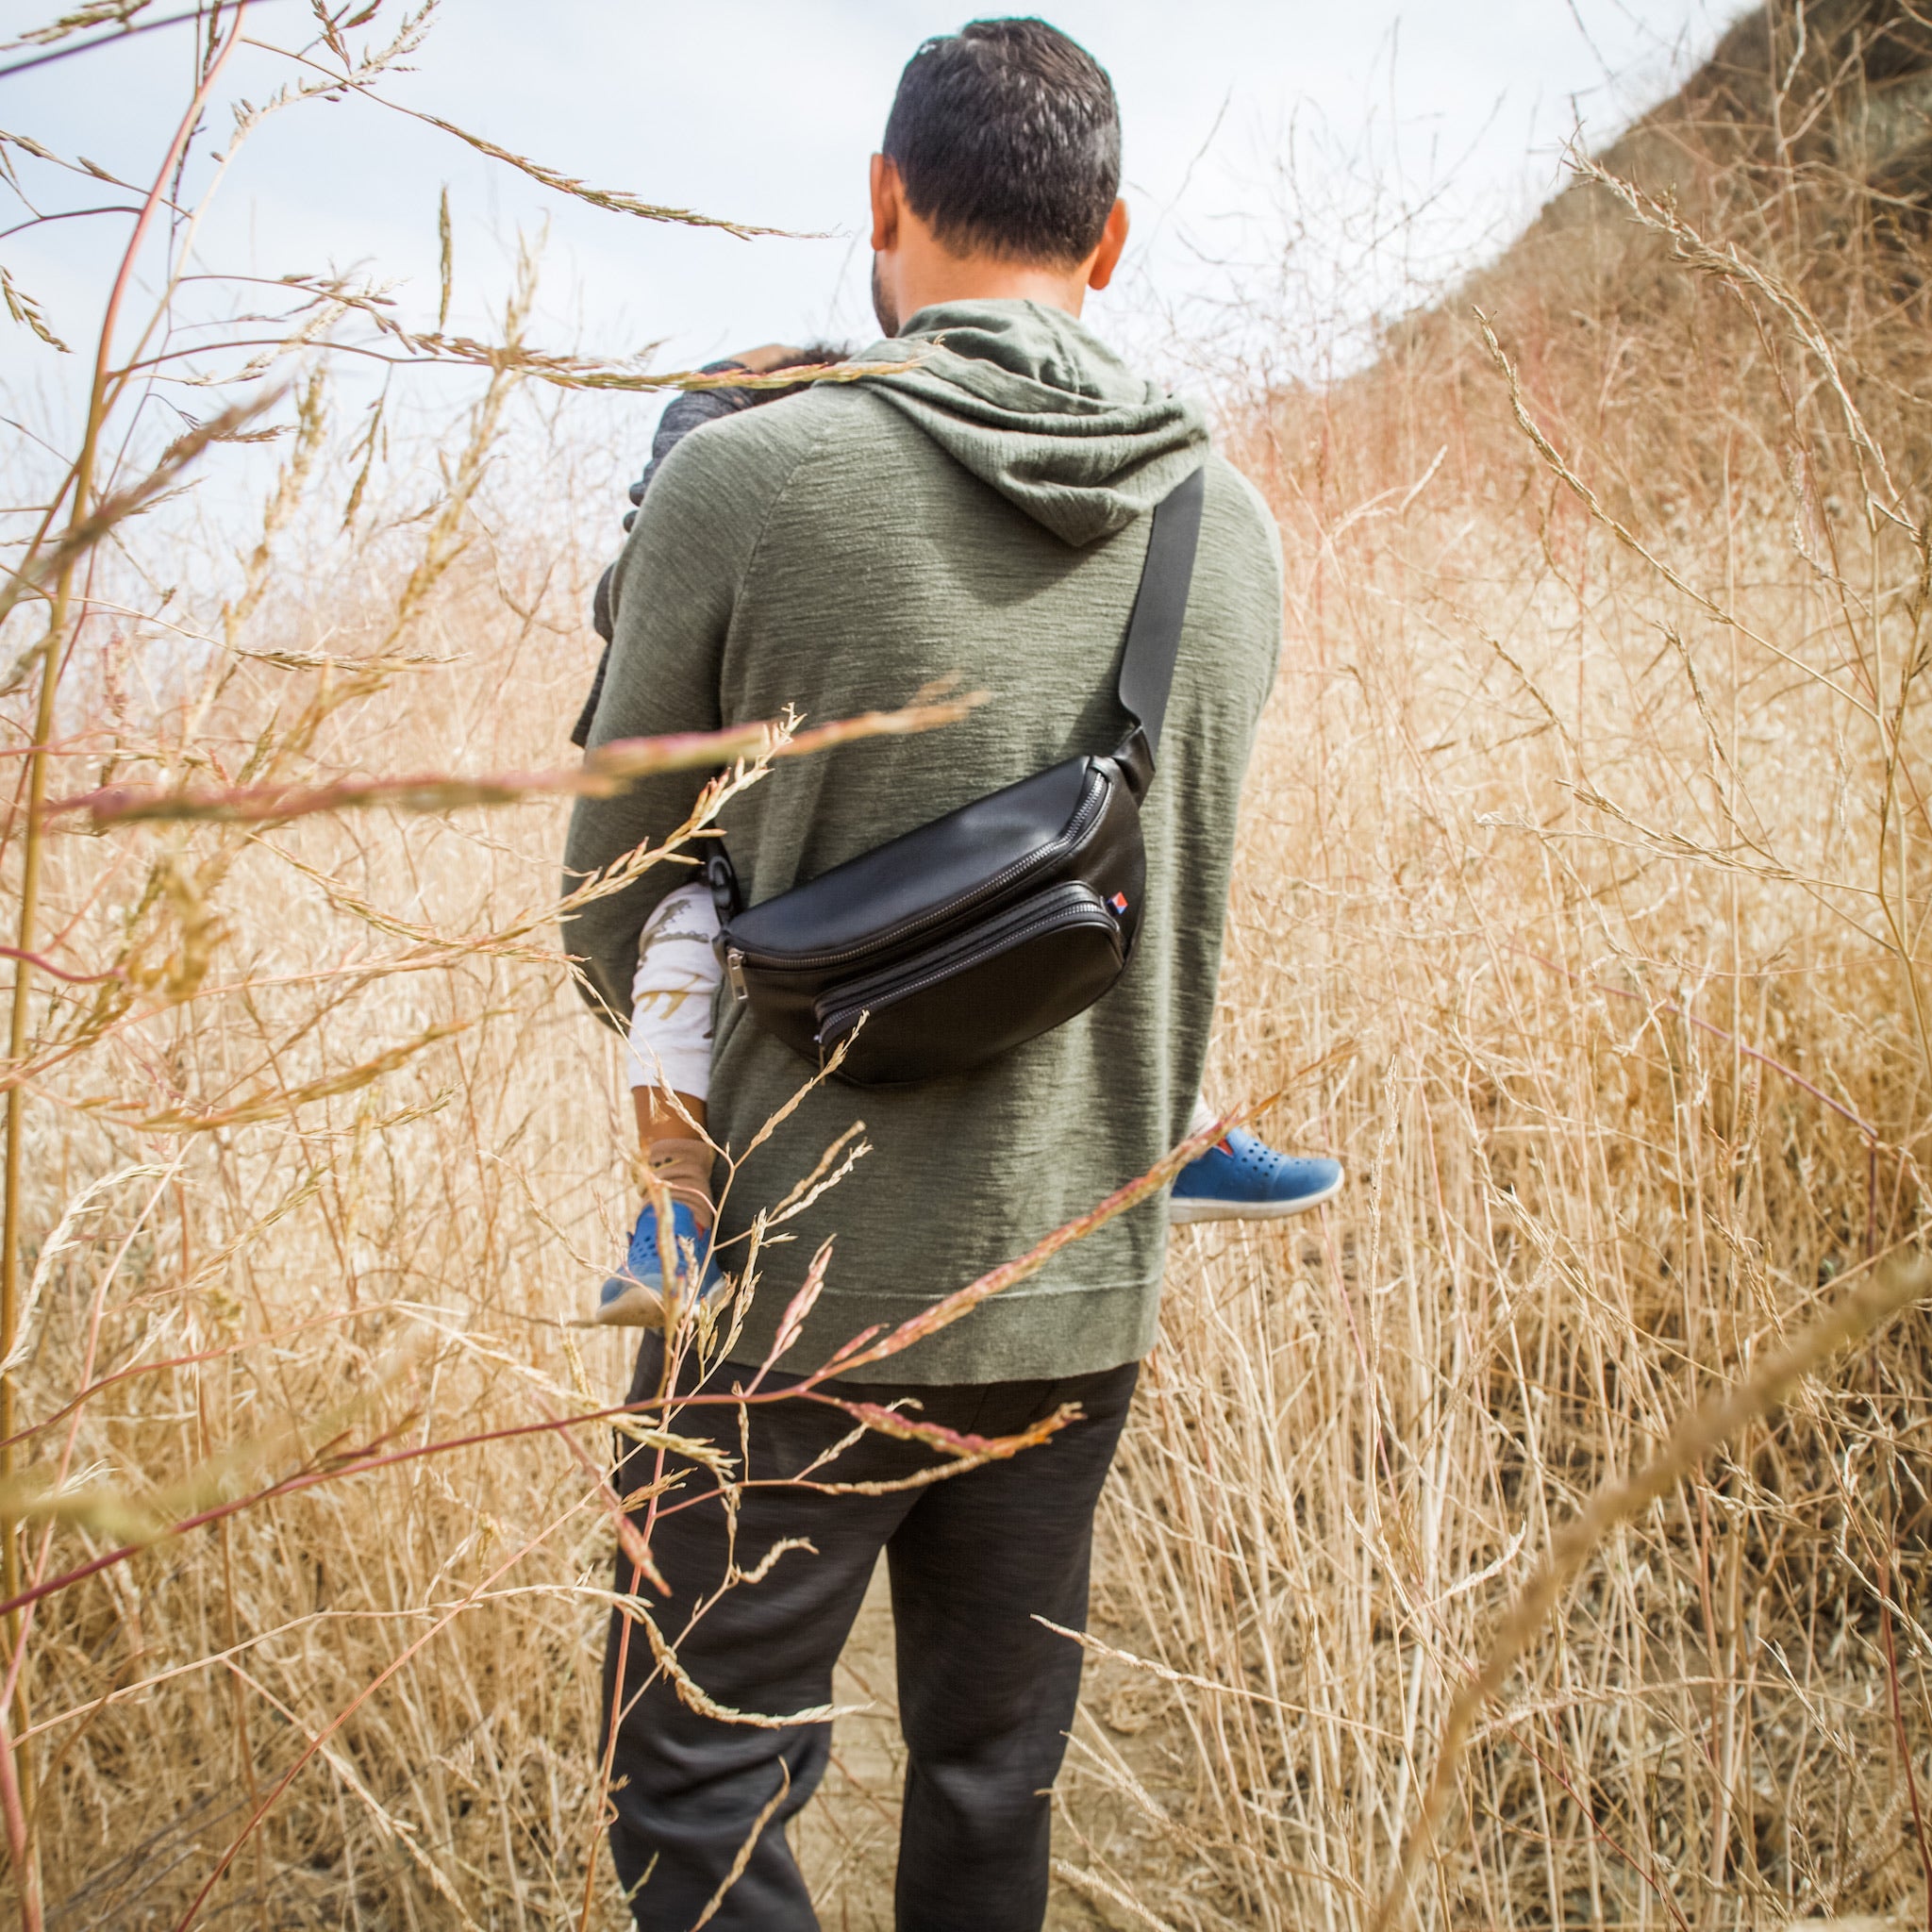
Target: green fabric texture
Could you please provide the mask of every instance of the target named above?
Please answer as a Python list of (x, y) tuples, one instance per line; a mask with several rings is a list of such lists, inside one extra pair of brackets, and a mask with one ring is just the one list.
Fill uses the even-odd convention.
[[(735, 1271), (756, 1212), (781, 1203), (841, 1132), (862, 1121), (870, 1150), (838, 1187), (768, 1235), (736, 1360), (761, 1361), (814, 1251), (835, 1239), (825, 1287), (784, 1366), (812, 1369), (863, 1328), (897, 1326), (1093, 1207), (1183, 1137), (1207, 1055), (1242, 771), (1277, 658), (1282, 615), (1278, 538), (1254, 489), (1208, 448), (1203, 417), (1134, 375), (1079, 323), (1031, 302), (935, 306), (864, 359), (921, 359), (917, 369), (849, 385), (826, 385), (693, 430), (664, 461), (618, 563), (612, 658), (590, 741), (718, 727), (798, 710), (821, 722), (902, 704), (941, 676), (991, 694), (964, 722), (918, 738), (872, 740), (779, 764), (721, 819), (748, 902), (758, 903), (940, 815), (1071, 756), (1112, 749), (1125, 728), (1113, 683), (1155, 501), (1206, 460), (1208, 489), (1201, 541), (1158, 773), (1142, 812), (1149, 873), (1141, 940), (1123, 981), (1089, 1011), (974, 1074), (902, 1091), (820, 1085), (756, 1147), (759, 1131), (813, 1073), (721, 992), (708, 1125), (741, 1165), (718, 1170), (720, 1260)], [(1139, 1357), (1154, 1341), (1166, 1237), (1165, 1203), (1157, 1197), (1064, 1250), (1045, 1269), (865, 1374), (915, 1383), (978, 1383), (1086, 1374)], [(622, 1026), (642, 920), (691, 871), (674, 859), (564, 922), (592, 1005)], [(667, 774), (575, 808), (566, 852), (566, 886), (673, 831), (693, 806), (702, 774)]]
[(1067, 543), (1078, 546), (1119, 533), (1202, 464), (1207, 426), (1198, 408), (1136, 376), (1072, 316), (1032, 302), (940, 306), (920, 312), (905, 341), (876, 343), (860, 358), (873, 363), (919, 357), (918, 366), (868, 383), (957, 461)]

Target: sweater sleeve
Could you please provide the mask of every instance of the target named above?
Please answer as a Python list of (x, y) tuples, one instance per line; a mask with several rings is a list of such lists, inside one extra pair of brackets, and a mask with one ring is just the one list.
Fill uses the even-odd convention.
[[(740, 586), (768, 513), (801, 453), (787, 447), (795, 439), (765, 430), (763, 421), (786, 412), (760, 410), (706, 426), (669, 451), (641, 505), (610, 584), (613, 628), (608, 665), (589, 735), (590, 750), (617, 740), (717, 729), (729, 723), (721, 710), (720, 670)], [(565, 949), (585, 969), (580, 988), (591, 1007), (620, 1030), (626, 1023), (639, 932), (660, 899), (692, 876), (690, 865), (675, 858), (651, 867), (620, 892), (593, 900), (562, 916)], [(566, 894), (642, 845), (663, 840), (688, 817), (709, 774), (691, 770), (645, 777), (616, 797), (579, 799), (572, 814), (564, 859)]]
[[(652, 455), (641, 477), (629, 486), (628, 496), (633, 508), (624, 515), (623, 529), (628, 535), (645, 495), (668, 454), (694, 428), (754, 406), (760, 399), (756, 391), (728, 388), (713, 391), (687, 391), (675, 396), (661, 416), (654, 437)], [(611, 598), (616, 564), (610, 565), (600, 576), (593, 594), (591, 627), (604, 643), (589, 693), (569, 740), (580, 749), (586, 748), (608, 671), (614, 625)], [(743, 366), (728, 360), (706, 365), (703, 373), (717, 374)]]

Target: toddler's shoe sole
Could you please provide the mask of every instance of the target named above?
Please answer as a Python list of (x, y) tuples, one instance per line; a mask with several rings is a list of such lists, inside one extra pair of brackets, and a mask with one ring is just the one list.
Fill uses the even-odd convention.
[(1170, 1205), (1170, 1224), (1178, 1225), (1234, 1221), (1274, 1221), (1295, 1217), (1329, 1202), (1341, 1191), (1345, 1180), (1345, 1173), (1338, 1173), (1327, 1186), (1290, 1201), (1274, 1202), (1247, 1202), (1215, 1198), (1173, 1196)]
[(623, 1276), (612, 1276), (605, 1285), (604, 1292), (592, 1320), (592, 1325), (661, 1327), (664, 1318), (663, 1303), (658, 1291)]

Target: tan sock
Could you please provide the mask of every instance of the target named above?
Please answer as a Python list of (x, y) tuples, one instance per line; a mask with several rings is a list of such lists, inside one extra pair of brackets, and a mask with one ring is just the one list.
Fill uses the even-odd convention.
[(705, 1141), (693, 1139), (662, 1139), (653, 1141), (643, 1155), (644, 1163), (651, 1175), (669, 1191), (674, 1202), (689, 1208), (701, 1234), (710, 1231), (716, 1214), (711, 1193), (711, 1176), (715, 1151)]

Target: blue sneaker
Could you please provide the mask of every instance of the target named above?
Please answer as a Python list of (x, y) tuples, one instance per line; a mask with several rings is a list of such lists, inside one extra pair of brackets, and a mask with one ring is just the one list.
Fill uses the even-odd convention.
[[(598, 1325), (657, 1326), (663, 1319), (664, 1281), (658, 1244), (658, 1225), (656, 1208), (646, 1201), (633, 1228), (625, 1264), (603, 1282), (593, 1321)], [(700, 1274), (696, 1299), (704, 1300), (723, 1285), (724, 1275), (710, 1251), (709, 1233), (700, 1233), (691, 1208), (680, 1202), (674, 1204), (672, 1230), (680, 1265), (675, 1287), (681, 1291), (688, 1283), (689, 1256), (694, 1254)]]
[(1240, 1220), (1272, 1220), (1296, 1215), (1327, 1202), (1338, 1193), (1345, 1177), (1341, 1163), (1331, 1158), (1289, 1156), (1273, 1149), (1248, 1131), (1236, 1127), (1182, 1170), (1174, 1183), (1169, 1218), (1173, 1224)]

